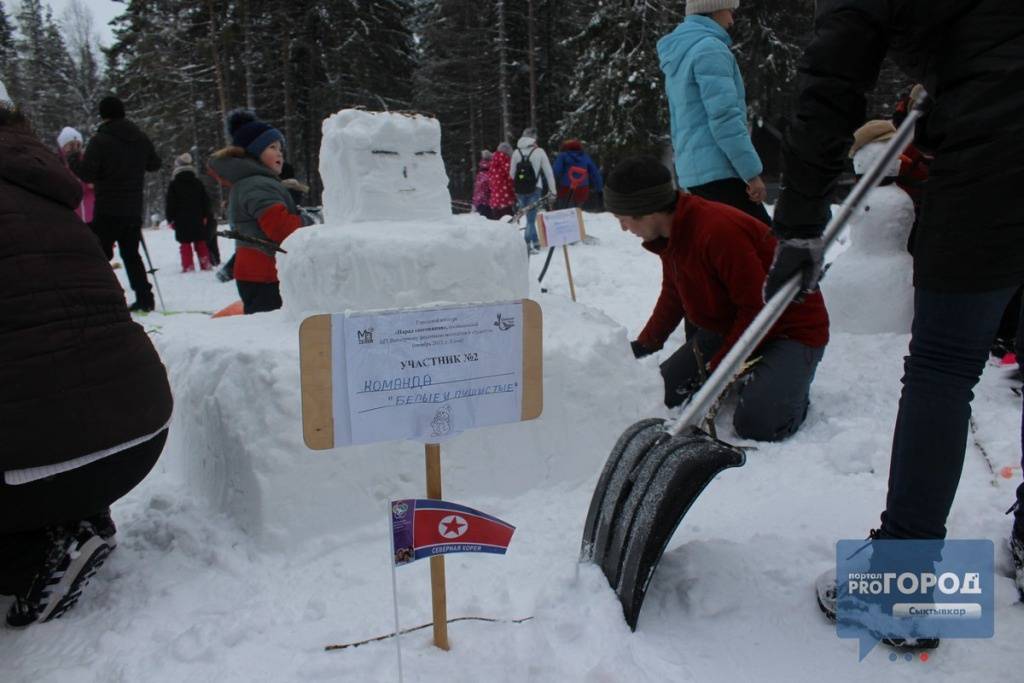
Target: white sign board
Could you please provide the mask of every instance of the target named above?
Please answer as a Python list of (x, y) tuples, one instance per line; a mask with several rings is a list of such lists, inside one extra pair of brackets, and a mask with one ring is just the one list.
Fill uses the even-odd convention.
[(542, 247), (553, 247), (567, 245), (580, 241), (585, 237), (581, 210), (574, 208), (547, 212), (540, 214)]
[(467, 429), (521, 420), (523, 381), (523, 302), (506, 303), (332, 316), (331, 357), (334, 446), (402, 439), (436, 443)]

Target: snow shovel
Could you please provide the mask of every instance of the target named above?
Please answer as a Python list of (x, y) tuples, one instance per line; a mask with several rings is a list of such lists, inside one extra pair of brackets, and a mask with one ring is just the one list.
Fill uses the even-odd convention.
[[(618, 439), (601, 473), (588, 510), (579, 560), (598, 564), (618, 596), (628, 625), (635, 630), (649, 583), (669, 541), (681, 521), (706, 486), (724, 469), (746, 464), (743, 450), (714, 438), (698, 428), (706, 414), (733, 381), (748, 358), (800, 291), (800, 273), (793, 276), (765, 305), (696, 394), (672, 423), (656, 418), (642, 420), (630, 426)], [(922, 95), (870, 170), (862, 177), (825, 228), (822, 238), (826, 248), (831, 245), (869, 191), (880, 183), (890, 162), (912, 141), (915, 122), (921, 117), (926, 97)]]

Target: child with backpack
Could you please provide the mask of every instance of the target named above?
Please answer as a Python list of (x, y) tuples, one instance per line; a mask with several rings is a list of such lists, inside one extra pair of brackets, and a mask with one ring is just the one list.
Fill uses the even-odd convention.
[(603, 180), (600, 170), (584, 150), (579, 139), (570, 139), (563, 142), (553, 166), (553, 170), (557, 184), (557, 193), (556, 208), (561, 209), (573, 207), (581, 207), (587, 202), (591, 189), (597, 194), (603, 190)]
[(526, 212), (527, 224), (524, 238), (531, 253), (536, 253), (539, 249), (539, 242), (536, 230), (536, 215), (542, 197), (546, 195), (554, 196), (555, 182), (552, 167), (545, 151), (537, 145), (537, 132), (535, 128), (529, 127), (524, 130), (511, 159), (510, 171), (520, 210), (530, 207)]

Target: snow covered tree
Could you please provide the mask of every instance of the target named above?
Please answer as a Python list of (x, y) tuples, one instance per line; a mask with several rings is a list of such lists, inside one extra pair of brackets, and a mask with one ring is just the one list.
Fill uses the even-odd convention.
[(19, 63), (14, 34), (14, 27), (2, 4), (0, 4), (0, 79), (4, 82), (9, 94), (17, 102), (20, 95)]
[(75, 98), (72, 89), (72, 78), (73, 66), (59, 29), (54, 21), (49, 7), (44, 8), (39, 0), (24, 0), (17, 16), (19, 37), (15, 44), (19, 58), (18, 103), (29, 117), (37, 134), (48, 144), (55, 146), (56, 135), (63, 126), (76, 123), (68, 114), (74, 109)]
[(562, 119), (558, 131), (562, 137), (580, 137), (607, 164), (627, 153), (644, 151), (658, 153), (668, 140), (667, 102), (656, 50), (656, 41), (668, 32), (680, 18), (677, 3), (659, 0), (596, 0), (588, 23), (569, 43), (579, 56), (576, 68), (577, 77), (569, 98), (571, 108)]
[(72, 124), (82, 131), (94, 117), (98, 102), (102, 95), (102, 79), (98, 62), (99, 46), (98, 39), (95, 32), (92, 12), (82, 0), (72, 0), (62, 16), (62, 26), (70, 62), (70, 72), (69, 76), (70, 94), (75, 99), (75, 108), (70, 112)]

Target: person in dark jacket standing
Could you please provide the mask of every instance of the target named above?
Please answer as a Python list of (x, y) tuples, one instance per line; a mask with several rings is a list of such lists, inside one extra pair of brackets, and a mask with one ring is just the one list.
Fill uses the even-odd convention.
[(202, 183), (196, 176), (191, 154), (185, 153), (176, 158), (171, 182), (168, 187), (165, 204), (165, 217), (173, 226), (176, 239), (180, 245), (182, 272), (190, 272), (195, 270), (193, 255), (193, 248), (198, 259), (201, 270), (210, 270), (212, 266), (206, 240), (215, 221), (210, 206), (210, 200)]
[(603, 180), (600, 170), (585, 151), (579, 139), (570, 139), (563, 142), (553, 165), (553, 171), (557, 186), (556, 208), (582, 207), (587, 201), (591, 192), (600, 193), (603, 189)]
[(210, 169), (220, 180), (231, 188), (229, 198), (229, 220), (233, 229), (245, 237), (236, 241), (236, 252), (233, 273), (246, 314), (276, 310), (282, 307), (274, 248), (297, 229), (312, 224), (312, 220), (300, 213), (292, 197), (279, 179), (284, 163), (284, 137), (276, 128), (256, 118), (255, 113), (245, 110), (235, 110), (228, 116), (228, 131), (232, 139), (232, 145), (216, 152), (210, 160)]
[(139, 251), (142, 225), (144, 173), (159, 170), (161, 163), (149, 138), (133, 123), (125, 118), (124, 102), (113, 96), (102, 98), (99, 104), (99, 113), (103, 121), (83, 153), (77, 149), (67, 156), (70, 167), (82, 181), (95, 184), (95, 210), (91, 226), (109, 260), (113, 257), (113, 244), (117, 242), (136, 301), (129, 308), (133, 311), (151, 311), (154, 307), (154, 298)]
[(22, 113), (0, 101), (0, 289), (0, 427), (4, 442), (0, 455), (0, 594), (15, 596), (5, 619), (13, 627), (57, 618), (74, 605), (83, 587), (114, 547), (115, 527), (108, 508), (146, 476), (163, 450), (173, 403), (165, 369), (145, 331), (130, 318), (122, 289), (89, 228), (74, 213), (82, 197), (82, 185), (32, 133)]
[[(930, 110), (918, 127), (915, 144), (933, 155), (914, 246), (914, 319), (892, 447), (888, 493), (880, 527), (872, 536), (883, 539), (942, 539), (963, 467), (973, 389), (981, 374), (1004, 308), (1024, 279), (1024, 204), (1018, 200), (1024, 176), (1024, 5), (1019, 0), (837, 0), (820, 4), (813, 38), (799, 64), (799, 95), (784, 145), (784, 185), (774, 216), (779, 248), (764, 291), (768, 297), (791, 275), (802, 271), (804, 291), (815, 289), (822, 262), (820, 235), (828, 219), (831, 189), (843, 168), (842, 151), (849, 146), (852, 131), (865, 120), (865, 94), (873, 87), (887, 53), (934, 97)], [(1024, 592), (1024, 484), (1019, 488), (1011, 545), (1018, 570), (1018, 587)], [(819, 604), (834, 615), (836, 593), (833, 575), (818, 581)]]
[[(610, 174), (605, 187), (605, 207), (618, 218), (622, 228), (643, 239), (643, 247), (660, 257), (663, 272), (661, 294), (647, 324), (631, 345), (637, 358), (659, 351), (684, 317), (697, 328), (684, 345), (661, 365), (667, 407), (677, 407), (700, 386), (702, 370), (713, 371), (763, 306), (760, 290), (777, 243), (764, 223), (733, 207), (675, 190), (669, 170), (654, 157), (639, 156), (622, 161)], [(828, 340), (829, 319), (820, 292), (787, 310), (752, 356), (759, 358), (741, 386), (733, 423), (740, 437), (768, 441), (782, 440), (795, 433), (803, 422), (809, 408), (809, 389)]]

